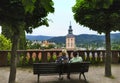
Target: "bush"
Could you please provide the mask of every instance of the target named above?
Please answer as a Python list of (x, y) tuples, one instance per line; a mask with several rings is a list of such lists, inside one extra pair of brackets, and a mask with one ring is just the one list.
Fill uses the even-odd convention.
[(10, 50), (12, 45), (11, 41), (9, 40), (11, 39), (7, 39), (4, 35), (0, 35), (0, 50)]

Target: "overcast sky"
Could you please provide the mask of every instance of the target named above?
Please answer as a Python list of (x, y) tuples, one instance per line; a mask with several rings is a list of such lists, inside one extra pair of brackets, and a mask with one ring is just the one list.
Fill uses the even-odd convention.
[(37, 28), (38, 29), (34, 29), (32, 35), (41, 35), (56, 36), (63, 36), (67, 35), (69, 26), (70, 24), (70, 20), (71, 22), (72, 27), (73, 31), (73, 34), (77, 35), (80, 34), (96, 34), (98, 33), (90, 30), (88, 29), (90, 28), (85, 28), (84, 26), (84, 28), (76, 23), (74, 20), (72, 11), (72, 7), (75, 3), (76, 0), (53, 0), (54, 2), (55, 11), (54, 13), (49, 15), (48, 18), (52, 20), (52, 21), (48, 23), (50, 24), (49, 27), (42, 26)]
[[(49, 22), (49, 27), (41, 26), (33, 30), (33, 33), (30, 35), (39, 35), (54, 36), (63, 36), (67, 35), (69, 26), (70, 25), (70, 21), (71, 21), (72, 29), (73, 29), (73, 33), (74, 35), (85, 34), (97, 34), (97, 32), (90, 30), (88, 29), (90, 28), (83, 27), (75, 22), (74, 18), (73, 17), (72, 8), (75, 3), (76, 0), (53, 0), (54, 2), (55, 12), (53, 14), (49, 14), (48, 18), (51, 20), (53, 20)], [(1, 33), (1, 29), (0, 31)]]

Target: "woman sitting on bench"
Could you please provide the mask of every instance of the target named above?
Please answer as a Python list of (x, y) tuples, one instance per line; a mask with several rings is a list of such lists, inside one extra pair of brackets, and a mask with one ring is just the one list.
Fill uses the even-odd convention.
[[(67, 55), (67, 51), (66, 50), (62, 50), (62, 55), (58, 57), (58, 60), (57, 58), (56, 63), (64, 63), (62, 64), (66, 63), (69, 63), (69, 59)], [(59, 73), (59, 79), (62, 80), (64, 78), (61, 76), (63, 72), (61, 71), (61, 73)], [(67, 77), (69, 80), (69, 75), (67, 73)], [(61, 67), (60, 70), (62, 70), (65, 68)]]

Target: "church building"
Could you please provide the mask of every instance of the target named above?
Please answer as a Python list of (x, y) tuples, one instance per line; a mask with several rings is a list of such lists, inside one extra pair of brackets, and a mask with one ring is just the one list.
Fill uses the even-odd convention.
[(66, 49), (71, 49), (71, 50), (75, 49), (75, 35), (74, 37), (73, 32), (71, 24), (71, 22), (68, 30), (68, 33), (66, 37)]

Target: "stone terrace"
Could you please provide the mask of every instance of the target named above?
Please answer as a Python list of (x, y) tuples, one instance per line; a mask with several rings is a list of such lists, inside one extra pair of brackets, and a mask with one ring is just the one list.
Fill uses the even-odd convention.
[[(120, 64), (115, 65), (115, 64), (113, 65), (112, 63), (112, 73), (114, 78), (109, 78), (104, 76), (104, 66), (90, 66), (89, 71), (90, 72), (85, 73), (86, 77), (88, 81), (88, 83), (120, 83)], [(37, 83), (37, 75), (34, 75), (33, 72), (32, 68), (17, 68), (17, 70), (16, 83)], [(82, 76), (82, 80), (78, 80), (78, 74), (71, 74), (71, 80), (68, 80), (66, 77), (66, 75), (64, 75), (64, 79), (62, 80), (58, 80), (58, 75), (50, 75), (50, 74), (46, 76), (41, 76), (40, 79), (40, 83), (85, 83), (85, 81), (84, 81)], [(0, 67), (0, 83), (8, 83), (9, 73), (9, 67)]]

